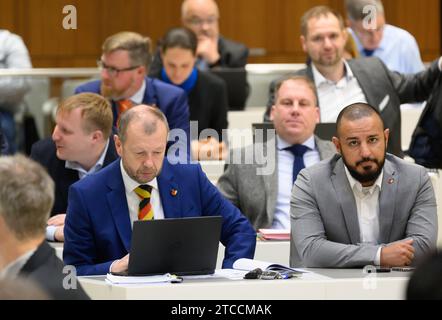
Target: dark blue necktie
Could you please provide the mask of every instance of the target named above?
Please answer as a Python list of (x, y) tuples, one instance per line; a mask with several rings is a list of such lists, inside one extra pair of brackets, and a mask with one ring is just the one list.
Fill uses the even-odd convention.
[(303, 156), (310, 148), (306, 146), (298, 144), (296, 144), (289, 147), (284, 148), (284, 150), (287, 150), (291, 152), (294, 156), (293, 169), (292, 184), (294, 183), (296, 179), (298, 174), (305, 166), (303, 158)]
[(365, 56), (367, 57), (371, 57), (373, 54), (375, 50), (372, 50), (366, 49), (364, 47), (363, 51)]

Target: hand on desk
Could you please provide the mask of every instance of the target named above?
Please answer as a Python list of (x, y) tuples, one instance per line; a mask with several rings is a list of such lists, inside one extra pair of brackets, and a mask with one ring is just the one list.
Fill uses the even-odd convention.
[(407, 266), (411, 264), (413, 260), (414, 256), (414, 249), (412, 245), (414, 239), (409, 239), (403, 241), (391, 243), (381, 249), (381, 257), (380, 262), (382, 266), (388, 266), (392, 267)]
[(129, 254), (127, 254), (127, 255), (120, 259), (115, 261), (112, 265), (110, 271), (114, 273), (119, 273), (127, 271), (128, 269)]
[(63, 242), (64, 242), (64, 226), (66, 215), (67, 214), (58, 214), (48, 219), (47, 226), (51, 225), (56, 227), (56, 230), (54, 236), (56, 241)]

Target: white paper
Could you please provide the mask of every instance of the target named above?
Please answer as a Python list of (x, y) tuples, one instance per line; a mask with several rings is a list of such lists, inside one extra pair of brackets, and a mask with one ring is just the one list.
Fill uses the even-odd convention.
[(262, 270), (274, 270), (278, 271), (285, 270), (289, 270), (296, 271), (304, 273), (310, 273), (304, 269), (296, 268), (291, 268), (287, 266), (270, 262), (244, 258), (240, 259), (236, 260), (233, 265), (234, 270), (235, 269), (244, 270), (250, 271), (259, 268)]
[(133, 284), (154, 283), (169, 282), (173, 281), (176, 277), (168, 273), (163, 275), (143, 276), (119, 276), (108, 273), (106, 276), (106, 280), (111, 283), (114, 284)]

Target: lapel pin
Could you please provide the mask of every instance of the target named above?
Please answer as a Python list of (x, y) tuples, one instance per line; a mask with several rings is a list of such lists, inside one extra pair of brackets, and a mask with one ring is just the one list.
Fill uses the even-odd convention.
[(171, 195), (171, 196), (175, 197), (178, 193), (179, 192), (175, 189), (171, 189), (170, 193)]
[(395, 178), (389, 178), (388, 180), (388, 184), (393, 184), (395, 180), (393, 179)]

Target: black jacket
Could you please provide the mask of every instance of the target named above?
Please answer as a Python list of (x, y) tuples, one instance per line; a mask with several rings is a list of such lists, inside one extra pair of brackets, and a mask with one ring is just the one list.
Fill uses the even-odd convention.
[(70, 285), (67, 287), (72, 287), (72, 281), (64, 280), (66, 276), (71, 277), (72, 273), (63, 273), (64, 266), (62, 261), (57, 257), (54, 249), (44, 240), (19, 272), (19, 277), (28, 278), (35, 282), (54, 299), (61, 300), (88, 300), (90, 299), (81, 286), (78, 279), (76, 283), (76, 289), (65, 289), (63, 285), (63, 280)]
[[(32, 147), (30, 157), (38, 162), (46, 168), (49, 174), (55, 183), (55, 200), (51, 215), (66, 213), (68, 200), (68, 191), (70, 186), (79, 180), (78, 171), (65, 168), (65, 161), (57, 158), (55, 144), (51, 138), (46, 138), (35, 143)], [(104, 161), (103, 168), (118, 158), (113, 139), (109, 138), (109, 146)]]

